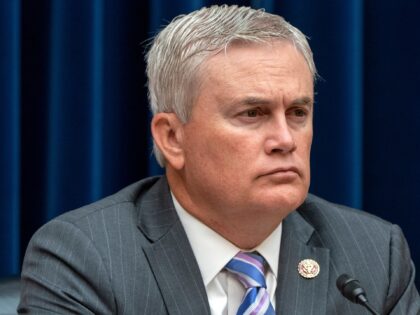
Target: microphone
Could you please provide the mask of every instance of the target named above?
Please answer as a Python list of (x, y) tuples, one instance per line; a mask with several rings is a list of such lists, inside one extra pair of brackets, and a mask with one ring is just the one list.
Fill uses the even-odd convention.
[(364, 290), (361, 286), (358, 280), (351, 278), (348, 274), (343, 274), (336, 279), (336, 285), (338, 289), (342, 294), (346, 298), (352, 302), (362, 305), (368, 309), (371, 314), (376, 315), (380, 315), (369, 303), (367, 299), (366, 294)]

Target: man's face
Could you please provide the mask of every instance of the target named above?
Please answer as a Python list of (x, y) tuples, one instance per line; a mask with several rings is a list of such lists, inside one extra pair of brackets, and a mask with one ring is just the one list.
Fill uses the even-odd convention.
[(277, 215), (282, 218), (301, 204), (307, 195), (310, 181), (310, 151), (312, 139), (313, 95), (313, 80), (307, 64), (302, 56), (291, 43), (284, 41), (276, 41), (270, 44), (234, 44), (207, 61), (200, 74), (202, 81), (198, 97), (193, 107), (190, 120), (183, 126), (184, 136), (185, 164), (183, 170), (185, 184), (189, 195), (194, 204), (204, 211), (210, 210), (215, 219), (232, 216), (247, 216), (251, 218), (266, 214)]

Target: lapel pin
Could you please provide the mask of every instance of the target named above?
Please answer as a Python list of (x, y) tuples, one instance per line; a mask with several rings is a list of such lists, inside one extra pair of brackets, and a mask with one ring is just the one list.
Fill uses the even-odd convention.
[(298, 271), (300, 275), (304, 278), (309, 279), (315, 278), (319, 274), (320, 270), (320, 266), (319, 265), (315, 260), (309, 259), (305, 259), (301, 261), (300, 261), (298, 265)]

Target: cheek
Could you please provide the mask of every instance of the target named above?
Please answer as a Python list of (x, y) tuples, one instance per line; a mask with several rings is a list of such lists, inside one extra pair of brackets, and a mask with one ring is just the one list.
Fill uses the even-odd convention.
[(313, 134), (312, 129), (307, 131), (296, 135), (297, 142), (297, 146), (301, 153), (300, 154), (307, 159), (309, 159), (311, 149)]
[(312, 141), (312, 133), (309, 134), (304, 140), (301, 146), (301, 150), (299, 154), (304, 167), (305, 176), (304, 177), (305, 181), (309, 186), (310, 176), (310, 157)]
[(252, 166), (252, 161), (256, 161), (256, 156), (251, 156), (254, 151), (257, 144), (257, 140), (247, 136), (242, 132), (233, 132), (227, 128), (202, 128), (199, 133), (195, 132), (187, 139), (186, 159), (192, 167), (204, 168), (203, 172), (218, 172), (218, 177), (223, 178), (227, 181), (236, 177), (243, 173)]
[(302, 148), (301, 153), (302, 157), (305, 161), (309, 161), (310, 160), (311, 144), (312, 143), (305, 143), (304, 147), (303, 145)]
[(305, 173), (305, 177), (309, 177), (310, 167), (310, 157), (312, 141), (312, 132), (309, 131), (305, 133), (297, 134), (295, 139), (297, 147), (296, 151), (295, 152), (296, 161), (300, 166)]
[(233, 131), (229, 129), (222, 134), (218, 135), (219, 143), (215, 143), (214, 149), (217, 153), (218, 157), (223, 163), (226, 168), (236, 172), (244, 174), (248, 170), (252, 169), (254, 165), (260, 157), (263, 151), (263, 144), (262, 146), (263, 139), (259, 135), (254, 133), (250, 134), (245, 131)]

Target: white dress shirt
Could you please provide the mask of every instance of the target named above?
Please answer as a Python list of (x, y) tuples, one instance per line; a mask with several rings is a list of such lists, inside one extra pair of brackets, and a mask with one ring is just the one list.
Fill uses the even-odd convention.
[[(172, 196), (176, 211), (184, 228), (199, 266), (206, 290), (212, 315), (235, 315), (245, 293), (245, 289), (241, 283), (230, 273), (223, 269), (225, 266), (241, 249), (237, 247), (197, 219), (191, 215), (183, 208), (172, 194)], [(249, 251), (258, 251), (264, 258), (267, 262), (269, 267), (266, 271), (266, 283), (271, 302), (275, 309), (275, 292), (277, 284), (278, 258), (279, 258), (282, 227), (281, 223), (259, 246)]]

